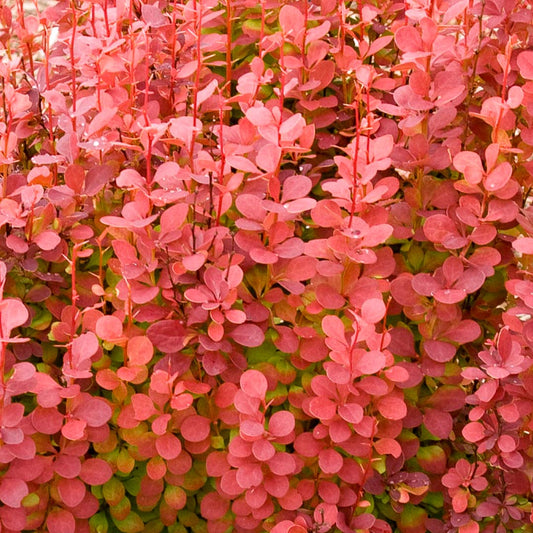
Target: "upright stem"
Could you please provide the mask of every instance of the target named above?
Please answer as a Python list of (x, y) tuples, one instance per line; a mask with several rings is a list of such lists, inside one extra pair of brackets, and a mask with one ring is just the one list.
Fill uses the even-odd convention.
[(355, 142), (353, 160), (352, 159), (353, 167), (353, 185), (352, 200), (349, 223), (350, 227), (354, 216), (356, 207), (358, 192), (359, 181), (358, 178), (358, 158), (360, 143), (360, 122), (359, 99), (359, 90), (357, 93), (357, 100), (354, 105), (355, 123)]
[(73, 114), (72, 121), (74, 132), (76, 132), (76, 102), (77, 98), (76, 77), (75, 54), (75, 43), (77, 24), (77, 16), (76, 7), (74, 2), (72, 2), (72, 31), (71, 40), (69, 44), (71, 67), (72, 96), (72, 112)]
[(191, 137), (190, 149), (189, 150), (191, 169), (193, 173), (195, 168), (194, 157), (194, 147), (196, 139), (196, 126), (198, 115), (198, 94), (202, 64), (201, 40), (202, 22), (201, 2), (199, 6), (197, 0), (193, 0), (194, 19), (194, 23), (197, 40), (197, 66), (195, 74), (195, 81), (193, 89), (193, 129)]

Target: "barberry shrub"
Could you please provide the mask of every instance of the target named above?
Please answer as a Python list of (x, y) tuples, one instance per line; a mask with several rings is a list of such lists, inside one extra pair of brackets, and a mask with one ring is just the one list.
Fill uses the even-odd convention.
[(2, 531), (226, 533), (385, 532), (416, 533), (532, 532), (533, 422), (533, 177), (533, 8), (528, 0), (259, 0), (65, 0), (53, 3), (0, 1), (0, 521)]

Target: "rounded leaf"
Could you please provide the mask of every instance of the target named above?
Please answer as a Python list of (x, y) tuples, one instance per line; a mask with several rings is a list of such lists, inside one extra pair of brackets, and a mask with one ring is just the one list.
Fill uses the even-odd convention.
[(112, 342), (113, 341), (121, 338), (123, 334), (123, 330), (122, 321), (115, 316), (107, 315), (99, 318), (96, 323), (95, 331), (97, 336), (103, 340)]
[(182, 449), (181, 442), (175, 435), (169, 433), (165, 433), (157, 438), (155, 442), (155, 446), (158, 454), (164, 459), (169, 460), (175, 459), (180, 454)]
[(81, 470), (79, 475), (80, 479), (89, 485), (93, 486), (102, 485), (111, 479), (113, 472), (110, 465), (105, 460), (98, 458), (88, 458), (81, 464)]
[(24, 497), (28, 495), (29, 491), (25, 482), (21, 479), (9, 478), (3, 478), (0, 483), (0, 501), (6, 505), (13, 508), (17, 508), (21, 506), (21, 502)]
[(200, 510), (202, 517), (208, 520), (219, 520), (225, 515), (229, 508), (229, 501), (225, 499), (216, 492), (210, 492), (201, 499)]
[(200, 442), (206, 439), (210, 433), (210, 420), (200, 415), (192, 415), (183, 420), (180, 430), (182, 435), (187, 441), (194, 442)]
[(245, 323), (246, 324), (241, 324), (234, 328), (229, 335), (232, 339), (242, 346), (251, 347), (257, 347), (263, 344), (265, 337), (263, 332), (260, 327), (255, 324)]
[(277, 437), (283, 437), (288, 435), (294, 430), (295, 424), (295, 420), (294, 416), (291, 412), (287, 411), (278, 411), (271, 416), (269, 422), (268, 429), (271, 434)]
[(48, 514), (46, 522), (47, 529), (49, 533), (75, 533), (76, 525), (74, 517), (71, 512), (61, 509), (55, 509)]
[(244, 372), (240, 378), (240, 384), (242, 391), (252, 398), (263, 400), (265, 397), (268, 386), (267, 379), (261, 372), (252, 369)]

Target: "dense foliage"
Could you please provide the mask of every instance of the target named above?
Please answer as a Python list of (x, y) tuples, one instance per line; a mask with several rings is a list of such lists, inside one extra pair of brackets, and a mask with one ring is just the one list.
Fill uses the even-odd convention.
[(41, 11), (18, 0), (0, 2), (0, 327), (0, 519), (2, 532), (239, 532), (306, 533), (347, 532), (460, 533), (530, 531), (533, 467), (533, 210), (530, 193), (533, 182), (533, 9), (528, 0), (288, 0), (146, 0), (60, 1)]

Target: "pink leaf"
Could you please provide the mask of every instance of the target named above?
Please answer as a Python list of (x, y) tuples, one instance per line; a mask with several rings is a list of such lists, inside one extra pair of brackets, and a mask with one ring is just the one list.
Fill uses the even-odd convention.
[(176, 436), (170, 433), (165, 433), (157, 438), (155, 442), (155, 447), (158, 453), (163, 459), (167, 460), (171, 460), (177, 458), (181, 452), (182, 449), (181, 442)]
[(326, 309), (341, 309), (345, 305), (346, 301), (344, 297), (335, 289), (330, 285), (326, 283), (322, 283), (316, 287), (316, 293), (317, 301)]
[(266, 172), (273, 172), (277, 169), (281, 156), (281, 148), (273, 144), (269, 143), (260, 148), (257, 154), (256, 159), (256, 165)]
[(277, 254), (264, 248), (257, 247), (251, 249), (249, 253), (250, 253), (250, 258), (255, 262), (261, 264), (273, 264), (278, 262), (279, 258)]
[(202, 517), (208, 520), (219, 520), (225, 515), (229, 507), (230, 502), (221, 497), (217, 492), (210, 492), (201, 499), (200, 510)]
[(400, 457), (402, 453), (402, 449), (399, 443), (394, 439), (385, 437), (377, 440), (374, 444), (375, 450), (381, 455), (391, 455), (396, 458)]
[(129, 363), (135, 365), (145, 365), (150, 362), (153, 356), (153, 346), (150, 340), (145, 336), (135, 336), (128, 340), (126, 351)]
[(466, 424), (462, 431), (463, 436), (467, 441), (475, 443), (481, 440), (485, 437), (485, 429), (482, 423), (475, 421)]
[(512, 176), (513, 168), (509, 162), (504, 162), (499, 165), (486, 177), (484, 182), (485, 186), (488, 191), (496, 191), (504, 187), (508, 182)]
[(252, 448), (252, 452), (255, 458), (260, 461), (264, 462), (270, 460), (274, 455), (276, 451), (273, 445), (267, 439), (263, 438), (253, 442)]
[(259, 371), (251, 369), (244, 372), (240, 378), (240, 384), (242, 391), (252, 398), (263, 400), (265, 397), (268, 385), (266, 377)]
[(4, 339), (9, 338), (10, 334), (13, 329), (22, 325), (28, 320), (29, 314), (27, 309), (21, 301), (14, 299), (8, 299), (0, 301), (0, 316), (2, 331), (2, 335)]
[(268, 428), (270, 433), (277, 437), (283, 437), (288, 435), (294, 430), (295, 424), (295, 419), (293, 414), (288, 411), (278, 411), (271, 416), (269, 422)]
[(341, 469), (343, 465), (343, 459), (341, 455), (336, 451), (332, 449), (326, 449), (320, 451), (318, 457), (318, 463), (321, 470), (323, 472), (326, 474), (334, 474), (338, 473)]
[(263, 332), (260, 327), (255, 324), (247, 323), (239, 325), (232, 330), (229, 336), (239, 344), (248, 347), (257, 347), (263, 344), (265, 337)]
[(60, 496), (64, 504), (68, 507), (75, 507), (83, 501), (86, 493), (86, 488), (84, 483), (75, 477), (74, 479), (60, 479), (57, 484), (57, 488)]
[(184, 346), (185, 330), (182, 324), (177, 320), (162, 320), (153, 324), (147, 329), (146, 333), (149, 339), (158, 349), (164, 353), (173, 353), (178, 351)]
[(436, 409), (427, 409), (423, 417), (423, 421), (428, 430), (437, 437), (441, 439), (448, 439), (448, 438), (453, 427), (453, 420), (450, 414)]
[(243, 438), (250, 441), (262, 436), (265, 430), (263, 425), (257, 421), (249, 419), (242, 421), (240, 425), (240, 433)]
[(517, 58), (517, 64), (519, 68), (522, 77), (529, 80), (533, 80), (533, 51), (525, 50), (520, 53)]
[(448, 343), (441, 341), (428, 340), (423, 342), (424, 349), (427, 354), (432, 360), (442, 363), (448, 362), (454, 357), (456, 352), (456, 348), (452, 345)]
[(112, 415), (112, 410), (108, 403), (104, 399), (93, 397), (89, 397), (84, 400), (73, 412), (77, 417), (84, 420), (89, 427), (98, 427), (103, 425), (109, 421)]
[(393, 396), (385, 396), (377, 402), (378, 409), (385, 419), (392, 420), (400, 420), (404, 418), (407, 414), (407, 408), (405, 402), (401, 399), (397, 397)]
[(521, 237), (513, 241), (512, 245), (515, 250), (520, 253), (529, 255), (533, 255), (533, 238), (529, 237)]
[(192, 415), (183, 420), (180, 430), (182, 435), (187, 441), (194, 442), (201, 442), (209, 436), (211, 428), (209, 419), (199, 415)]
[(423, 50), (423, 44), (420, 35), (419, 31), (412, 26), (405, 25), (400, 27), (396, 32), (394, 37), (398, 48), (404, 52), (419, 52)]
[(38, 245), (41, 250), (48, 251), (55, 249), (59, 245), (61, 241), (60, 237), (55, 231), (45, 230), (34, 237), (33, 241)]
[(293, 34), (301, 31), (304, 27), (305, 21), (304, 16), (300, 10), (294, 6), (286, 4), (284, 4), (279, 13), (279, 20), (280, 26), (282, 30), (285, 35)]
[(91, 332), (87, 332), (75, 338), (72, 342), (72, 355), (80, 360), (86, 359), (90, 359), (97, 351), (99, 346), (98, 341), (95, 335)]
[(361, 316), (366, 322), (371, 324), (375, 324), (381, 321), (385, 315), (386, 311), (386, 307), (382, 299), (376, 298), (370, 298), (364, 301), (361, 308)]
[(100, 317), (96, 323), (95, 331), (97, 336), (102, 339), (106, 341), (112, 341), (121, 338), (123, 333), (122, 322), (120, 319), (115, 316), (108, 315)]
[(320, 200), (317, 204), (311, 211), (312, 220), (321, 227), (340, 227), (343, 223), (343, 219), (341, 210), (337, 203), (332, 200)]
[(357, 359), (356, 364), (357, 369), (363, 374), (369, 375), (374, 374), (379, 371), (385, 366), (386, 360), (384, 353), (380, 351), (375, 350), (368, 352), (362, 352)]
[(31, 414), (31, 419), (34, 429), (40, 433), (52, 435), (60, 431), (63, 424), (64, 415), (58, 412), (58, 410), (54, 407), (45, 408), (37, 406)]
[(11, 478), (7, 478), (3, 477), (0, 483), (0, 500), (9, 507), (16, 508), (20, 507), (22, 499), (29, 493), (27, 485), (23, 480)]
[(81, 464), (81, 470), (79, 475), (80, 479), (89, 485), (93, 486), (102, 485), (111, 479), (113, 472), (110, 465), (105, 460), (98, 458), (88, 458)]
[(75, 533), (76, 527), (75, 520), (71, 512), (61, 509), (57, 509), (50, 511), (47, 517), (46, 522), (47, 529), (49, 533)]
[(62, 435), (66, 438), (73, 441), (83, 439), (85, 435), (85, 431), (87, 424), (85, 421), (76, 419), (69, 419), (61, 429)]
[(338, 407), (338, 414), (346, 421), (353, 424), (357, 424), (362, 421), (364, 413), (362, 406), (356, 403), (348, 403)]
[(326, 315), (322, 320), (322, 328), (324, 332), (327, 336), (335, 339), (343, 344), (346, 344), (345, 335), (345, 327), (341, 319), (334, 315)]

